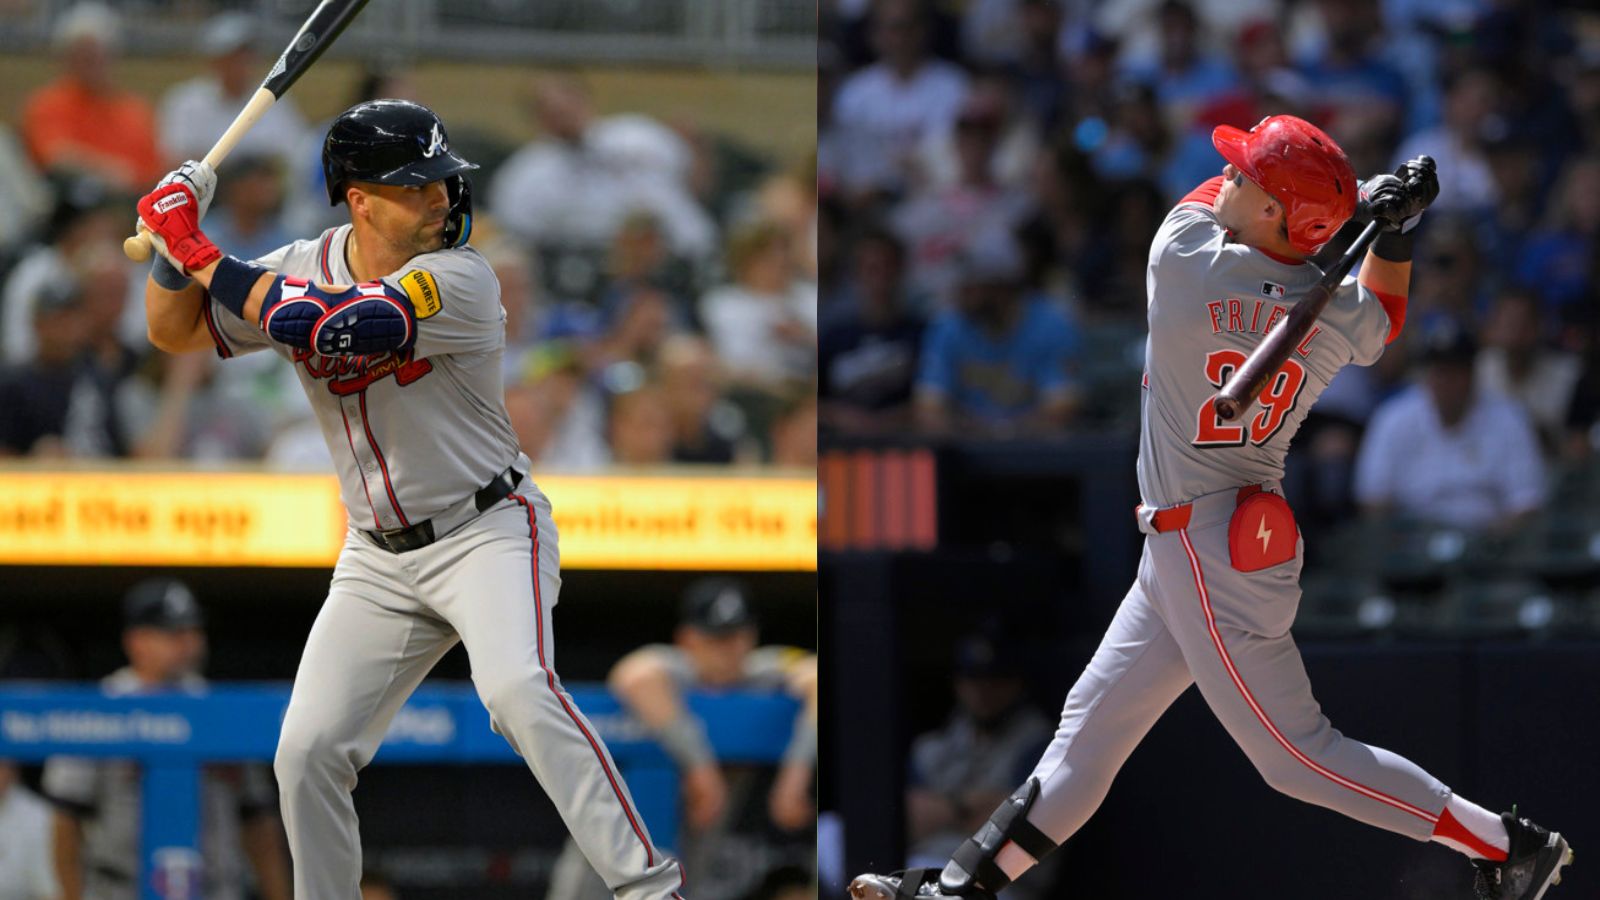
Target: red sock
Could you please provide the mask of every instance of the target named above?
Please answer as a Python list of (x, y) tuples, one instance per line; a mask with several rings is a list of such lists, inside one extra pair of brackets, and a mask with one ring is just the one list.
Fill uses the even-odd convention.
[(1440, 815), (1433, 834), (1434, 838), (1467, 851), (1470, 855), (1474, 855), (1497, 862), (1507, 860), (1507, 851), (1498, 848), (1470, 831), (1453, 816), (1447, 807)]

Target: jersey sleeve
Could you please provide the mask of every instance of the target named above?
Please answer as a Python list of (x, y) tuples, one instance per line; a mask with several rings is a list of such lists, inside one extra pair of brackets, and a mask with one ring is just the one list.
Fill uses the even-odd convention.
[(408, 297), (415, 316), (417, 331), (415, 354), (417, 358), (454, 353), (486, 352), (504, 343), (504, 311), (500, 302), (500, 285), (490, 265), (477, 251), (467, 247), (433, 252), (416, 257), (397, 273), (382, 280)]
[(1339, 333), (1351, 347), (1352, 362), (1357, 365), (1366, 366), (1373, 364), (1382, 354), (1391, 334), (1391, 325), (1389, 315), (1377, 294), (1359, 283), (1355, 275), (1349, 275), (1342, 281), (1333, 300), (1319, 320)]

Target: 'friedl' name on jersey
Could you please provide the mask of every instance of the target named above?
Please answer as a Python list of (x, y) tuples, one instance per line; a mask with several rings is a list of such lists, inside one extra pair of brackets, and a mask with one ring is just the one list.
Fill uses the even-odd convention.
[[(1268, 308), (1265, 300), (1244, 301), (1237, 298), (1209, 301), (1207, 305), (1214, 334), (1219, 334), (1225, 331), (1267, 334), (1277, 322), (1288, 314), (1288, 308), (1280, 304), (1273, 304)], [(1296, 348), (1296, 352), (1303, 358), (1309, 356), (1311, 343), (1321, 331), (1321, 326), (1314, 326)]]

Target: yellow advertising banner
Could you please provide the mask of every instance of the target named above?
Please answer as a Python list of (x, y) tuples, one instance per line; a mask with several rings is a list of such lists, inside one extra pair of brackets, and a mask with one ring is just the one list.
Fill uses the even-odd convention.
[[(327, 567), (333, 564), (347, 531), (335, 479), (328, 476), (242, 472), (50, 471), (25, 469), (0, 470), (0, 564)], [(564, 568), (640, 570), (816, 570), (817, 515), (816, 481), (806, 478), (746, 476), (543, 476), (537, 481), (553, 503)]]

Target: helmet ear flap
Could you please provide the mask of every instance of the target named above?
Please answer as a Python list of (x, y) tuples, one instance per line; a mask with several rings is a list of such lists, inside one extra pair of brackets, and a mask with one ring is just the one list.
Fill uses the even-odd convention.
[(450, 208), (443, 233), (444, 247), (451, 248), (464, 246), (470, 238), (472, 229), (471, 192), (470, 183), (464, 175), (454, 175), (446, 179), (447, 196), (450, 203)]

